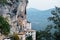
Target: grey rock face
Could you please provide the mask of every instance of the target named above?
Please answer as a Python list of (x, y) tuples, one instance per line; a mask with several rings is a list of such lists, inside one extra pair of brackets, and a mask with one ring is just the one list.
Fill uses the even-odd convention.
[(20, 1), (18, 0), (7, 0), (7, 2), (4, 6), (0, 5), (0, 13), (5, 12), (3, 13), (8, 13), (12, 16), (16, 15), (17, 9), (18, 6)]
[[(19, 27), (18, 27), (19, 26), (16, 19), (16, 15), (17, 15), (17, 17), (19, 16), (20, 17), (24, 19), (25, 18), (26, 19), (25, 11), (26, 12), (26, 6), (27, 6), (28, 0), (7, 0), (7, 3), (4, 6), (0, 5), (0, 15), (3, 15), (5, 17), (6, 15), (8, 18), (9, 19), (9, 23), (13, 28), (16, 29), (16, 30), (13, 31), (19, 30), (18, 29), (20, 30)], [(8, 16), (9, 16), (9, 17)], [(18, 26), (17, 26), (18, 25)]]

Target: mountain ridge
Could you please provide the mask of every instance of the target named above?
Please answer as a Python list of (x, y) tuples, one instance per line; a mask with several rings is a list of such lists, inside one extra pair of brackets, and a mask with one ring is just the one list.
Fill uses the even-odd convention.
[(45, 10), (41, 10), (33, 8), (29, 8), (26, 10), (33, 10), (44, 11), (53, 10), (54, 8), (49, 9)]
[(28, 8), (30, 9), (27, 9), (27, 16), (28, 22), (29, 20), (32, 24), (32, 29), (39, 30), (45, 29), (48, 24), (50, 24), (50, 22), (48, 22), (48, 17), (53, 16), (51, 14), (51, 10), (54, 10), (52, 9), (51, 9), (43, 11), (32, 8)]

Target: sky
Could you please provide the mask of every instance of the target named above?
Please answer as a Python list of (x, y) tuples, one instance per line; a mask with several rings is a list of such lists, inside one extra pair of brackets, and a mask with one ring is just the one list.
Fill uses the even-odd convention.
[(27, 6), (27, 9), (32, 8), (34, 8), (40, 10), (46, 10), (56, 7), (54, 6), (60, 7), (60, 0), (28, 0), (29, 2)]

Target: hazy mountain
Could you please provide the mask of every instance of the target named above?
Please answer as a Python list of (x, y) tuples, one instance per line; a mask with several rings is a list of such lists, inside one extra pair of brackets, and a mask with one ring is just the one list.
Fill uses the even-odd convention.
[(32, 29), (41, 30), (45, 29), (48, 24), (50, 24), (50, 21), (49, 23), (47, 18), (51, 16), (52, 16), (51, 13), (51, 11), (52, 9), (47, 10), (43, 11), (32, 8), (28, 8), (30, 9), (27, 9), (27, 16), (28, 22), (29, 20), (32, 24)]

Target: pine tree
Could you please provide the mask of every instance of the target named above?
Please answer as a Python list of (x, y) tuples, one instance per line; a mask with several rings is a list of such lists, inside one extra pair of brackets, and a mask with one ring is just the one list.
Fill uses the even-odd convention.
[(56, 29), (56, 30), (53, 35), (54, 40), (60, 40), (60, 8), (56, 7), (55, 9), (51, 11), (52, 17), (47, 18), (54, 23), (54, 24), (53, 28)]

